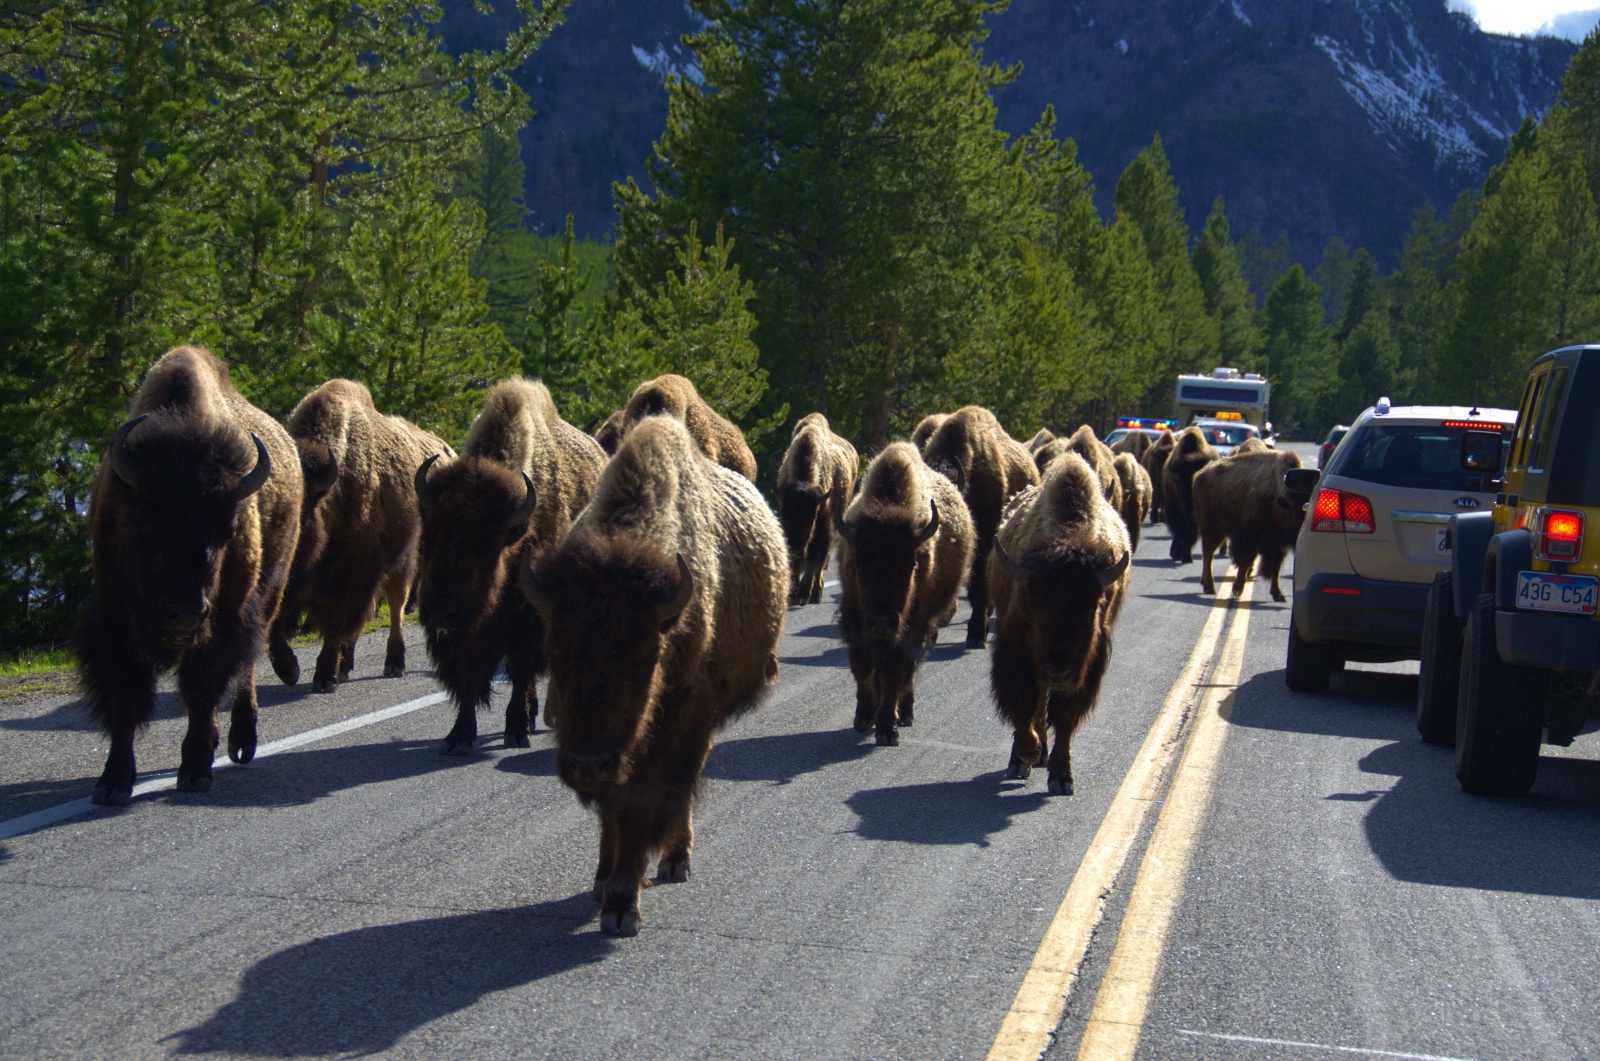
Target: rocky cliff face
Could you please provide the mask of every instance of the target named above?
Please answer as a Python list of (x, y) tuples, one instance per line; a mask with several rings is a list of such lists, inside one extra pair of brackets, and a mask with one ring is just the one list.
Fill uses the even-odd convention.
[[(1464, 15), (1447, 11), (1444, 0), (1017, 0), (993, 22), (985, 56), (1002, 63), (1022, 62), (1024, 71), (999, 99), (1002, 126), (1015, 133), (1028, 129), (1048, 103), (1057, 107), (1059, 132), (1076, 140), (1107, 210), (1118, 173), (1158, 133), (1168, 154), (1192, 227), (1198, 229), (1216, 196), (1223, 196), (1237, 237), (1255, 226), (1268, 242), (1285, 232), (1297, 257), (1313, 263), (1333, 234), (1388, 258), (1398, 250), (1414, 209), (1428, 200), (1444, 211), (1459, 192), (1480, 182), (1524, 117), (1548, 109), (1575, 46), (1566, 40), (1509, 38), (1484, 34)], [(563, 211), (574, 213), (580, 233), (603, 236), (611, 227), (610, 182), (632, 174), (643, 181), (644, 161), (665, 120), (664, 72), (692, 70), (692, 57), (678, 40), (696, 21), (678, 0), (575, 0), (567, 21), (534, 58), (522, 77), (539, 112), (523, 136), (529, 203), (545, 230), (558, 230)], [(477, 46), (491, 21), (472, 14), (468, 0), (447, 0), (445, 32), (453, 47)]]

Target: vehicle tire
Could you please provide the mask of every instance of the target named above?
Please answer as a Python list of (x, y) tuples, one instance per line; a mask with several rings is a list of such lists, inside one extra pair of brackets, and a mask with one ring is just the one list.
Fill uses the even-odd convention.
[(1494, 594), (1481, 594), (1467, 623), (1456, 733), (1456, 772), (1463, 791), (1475, 795), (1524, 796), (1534, 784), (1539, 758), (1549, 674), (1536, 668), (1508, 665), (1501, 660), (1496, 647)]
[(1416, 720), (1419, 733), (1425, 742), (1450, 747), (1455, 738), (1462, 650), (1462, 623), (1453, 611), (1453, 576), (1450, 571), (1437, 573), (1428, 594), (1423, 626)]
[(1292, 692), (1321, 693), (1327, 691), (1334, 667), (1334, 655), (1329, 646), (1312, 643), (1302, 639), (1291, 615), (1285, 673), (1286, 684)]

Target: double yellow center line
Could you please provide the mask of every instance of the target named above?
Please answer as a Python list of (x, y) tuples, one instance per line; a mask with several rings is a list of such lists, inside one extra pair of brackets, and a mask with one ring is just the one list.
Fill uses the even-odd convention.
[[(1109, 897), (1177, 756), (1182, 753), (1136, 879), (1109, 967), (1103, 979), (1078, 1052), (1080, 1061), (1108, 1061), (1133, 1057), (1197, 835), (1208, 801), (1225, 737), (1233, 690), (1241, 672), (1253, 584), (1250, 580), (1235, 609), (1224, 596), (1215, 598), (1197, 643), (1163, 705), (1080, 866), (989, 1052), (988, 1061), (1032, 1061), (1042, 1055), (1061, 1019)], [(1234, 616), (1214, 669), (1218, 641), (1229, 614)]]

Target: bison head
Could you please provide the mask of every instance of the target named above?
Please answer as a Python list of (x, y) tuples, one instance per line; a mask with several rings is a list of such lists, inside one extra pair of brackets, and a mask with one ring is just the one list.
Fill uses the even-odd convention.
[(528, 535), (537, 502), (534, 486), (526, 472), (515, 472), (495, 462), (471, 456), (434, 469), (438, 457), (434, 455), (417, 470), (415, 481), (421, 519), (419, 616), (436, 659), (456, 641), (469, 639), (497, 612), (516, 575), (515, 563)]
[(1128, 568), (1132, 552), (1124, 551), (1119, 559), (1108, 562), (1104, 549), (1055, 542), (1029, 551), (1020, 562), (1009, 555), (997, 537), (994, 548), (1001, 563), (1019, 583), (1029, 613), (1033, 655), (1037, 665), (1039, 682), (1055, 692), (1072, 693), (1082, 688), (1087, 680), (1089, 667), (1101, 649), (1100, 640), (1109, 625), (1107, 611), (1112, 606), (1114, 588)]
[(258, 437), (226, 425), (203, 425), (162, 417), (151, 421), (147, 414), (129, 421), (114, 434), (107, 457), (111, 475), (107, 485), (121, 514), (122, 555), (127, 559), (124, 584), (144, 651), (154, 658), (168, 657), (209, 639), (211, 614), (223, 576), (223, 558), (240, 525), (242, 504), (266, 484), (273, 468), (266, 448)]
[(926, 580), (932, 560), (932, 541), (941, 522), (937, 503), (930, 500), (927, 518), (903, 506), (872, 503), (865, 504), (852, 523), (838, 518), (837, 530), (846, 543), (841, 574), (847, 598), (847, 626), (858, 626), (857, 632), (868, 641), (882, 644), (897, 643), (905, 637), (916, 588)]
[(695, 580), (682, 555), (669, 556), (653, 543), (638, 538), (591, 535), (569, 542), (524, 570), (522, 588), (544, 619), (550, 674), (546, 710), (555, 721), (558, 771), (563, 781), (587, 800), (628, 779), (637, 750), (649, 739), (652, 721), (663, 697), (683, 695), (684, 691), (663, 689), (662, 670), (672, 634), (695, 595)]

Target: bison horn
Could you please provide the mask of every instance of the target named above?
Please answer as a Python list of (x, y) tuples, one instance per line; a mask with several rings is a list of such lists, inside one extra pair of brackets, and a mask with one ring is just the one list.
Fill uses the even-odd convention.
[(438, 453), (430, 456), (424, 461), (415, 474), (414, 481), (415, 491), (420, 503), (424, 506), (431, 505), (436, 498), (426, 481), (431, 467), (439, 458)]
[(694, 593), (694, 577), (689, 567), (680, 553), (676, 556), (680, 575), (680, 584), (673, 599), (659, 606), (657, 614), (658, 623), (663, 629), (673, 622), (686, 608)]
[(534, 514), (537, 504), (537, 493), (532, 479), (525, 470), (522, 474), (526, 489), (525, 497), (517, 509), (508, 517), (507, 524), (508, 528), (516, 528), (526, 523)]
[(256, 434), (252, 432), (251, 437), (255, 447), (257, 458), (255, 465), (240, 481), (235, 490), (235, 498), (242, 501), (262, 489), (270, 477), (272, 469), (271, 458), (263, 442)]
[(1096, 573), (1102, 587), (1108, 587), (1114, 582), (1121, 578), (1128, 568), (1131, 557), (1131, 550), (1122, 555), (1119, 561), (1109, 567), (1098, 569)]
[(966, 488), (967, 474), (965, 466), (960, 457), (952, 455), (951, 459), (957, 471), (957, 478), (956, 485), (964, 494)]
[(994, 543), (995, 551), (1008, 571), (1020, 582), (1026, 583), (1030, 578), (1032, 573), (1029, 568), (1020, 563), (1007, 553), (997, 536)]
[(846, 542), (855, 542), (856, 529), (847, 522), (838, 508), (830, 508), (831, 517), (838, 532)]
[(110, 458), (112, 470), (129, 488), (137, 489), (139, 476), (137, 467), (126, 447), (126, 440), (131, 431), (146, 419), (149, 414), (143, 414), (124, 423), (114, 434), (110, 448)]
[(937, 532), (940, 522), (940, 517), (936, 502), (930, 499), (930, 520), (917, 534), (915, 542), (919, 545), (929, 540)]

